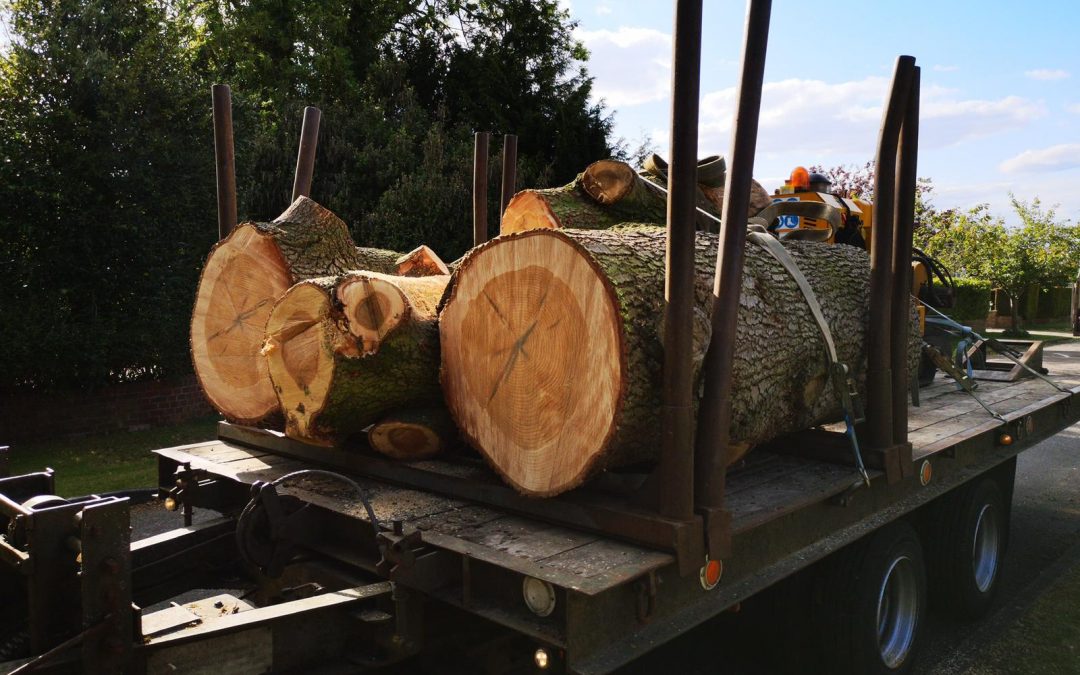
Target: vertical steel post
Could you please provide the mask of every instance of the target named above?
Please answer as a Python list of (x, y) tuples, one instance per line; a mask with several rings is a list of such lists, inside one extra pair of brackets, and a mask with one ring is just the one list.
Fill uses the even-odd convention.
[(900, 129), (906, 112), (906, 105), (914, 67), (914, 57), (901, 55), (897, 60), (889, 96), (885, 105), (879, 134), (875, 168), (874, 218), (871, 240), (870, 310), (868, 340), (867, 401), (866, 407), (868, 447), (882, 449), (892, 446), (892, 387), (891, 358), (892, 255), (896, 160)]
[(659, 470), (660, 496), (657, 509), (664, 516), (681, 520), (691, 520), (694, 506), (692, 374), (692, 315), (694, 298), (696, 218), (696, 169), (702, 16), (702, 0), (675, 0), (670, 162), (668, 178), (666, 269), (665, 278), (664, 353), (661, 420), (662, 442)]
[(908, 363), (908, 345), (911, 327), (911, 294), (912, 278), (911, 261), (917, 179), (920, 91), (920, 68), (914, 67), (899, 139), (898, 158), (896, 164), (897, 181), (896, 190), (892, 272), (893, 276), (891, 354), (892, 388), (892, 441), (895, 446), (907, 442), (908, 410), (907, 406), (910, 375)]
[(741, 71), (722, 214), (713, 291), (712, 338), (704, 362), (704, 392), (698, 418), (696, 493), (699, 508), (717, 509), (723, 506), (731, 412), (730, 396), (737, 316), (742, 282), (746, 231), (771, 11), (771, 0), (750, 0), (747, 11)]
[(474, 142), (473, 201), (473, 214), (474, 246), (478, 246), (488, 240), (487, 208), (488, 184), (488, 162), (489, 132), (476, 132)]
[(235, 227), (237, 222), (237, 204), (231, 96), (230, 86), (216, 83), (212, 88), (216, 178), (217, 184), (217, 200), (219, 239), (226, 237)]
[(502, 215), (515, 192), (516, 188), (517, 146), (517, 136), (512, 134), (505, 134), (503, 138), (503, 146), (500, 206), (499, 217), (501, 226)]
[(310, 196), (321, 115), (321, 111), (317, 107), (307, 106), (304, 111), (300, 142), (295, 173), (292, 195), (292, 202), (302, 196)]

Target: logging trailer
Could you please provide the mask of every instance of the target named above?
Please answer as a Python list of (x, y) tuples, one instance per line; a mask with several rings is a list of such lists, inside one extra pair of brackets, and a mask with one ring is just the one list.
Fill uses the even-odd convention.
[[(909, 407), (905, 349), (917, 143), (919, 76), (912, 57), (899, 57), (879, 136), (873, 235), (871, 341), (866, 419), (857, 432), (866, 469), (861, 476), (844, 432), (824, 427), (782, 437), (726, 471), (731, 354), (770, 8), (769, 1), (750, 0), (717, 268), (716, 307), (700, 426), (694, 434), (688, 352), (666, 351), (663, 451), (651, 474), (611, 473), (556, 498), (523, 498), (480, 461), (460, 457), (397, 464), (362, 447), (326, 448), (299, 443), (273, 431), (221, 423), (218, 440), (156, 451), (161, 497), (185, 519), (180, 529), (130, 542), (129, 502), (113, 495), (56, 498), (50, 470), (0, 480), (0, 664), (17, 672), (352, 672), (405, 663), (405, 673), (432, 658), (441, 672), (460, 662), (462, 671), (610, 673), (679, 634), (811, 566), (824, 570), (820, 628), (829, 645), (828, 672), (902, 673), (911, 668), (930, 592), (959, 614), (977, 617), (993, 599), (1006, 546), (1016, 454), (1080, 420), (1080, 368), (1017, 381), (985, 382), (980, 390), (990, 414), (947, 379), (922, 390), (920, 407)], [(667, 344), (683, 344), (690, 321), (693, 243), (692, 225), (701, 29), (701, 0), (676, 2), (672, 147), (670, 168)], [(215, 89), (220, 224), (226, 232), (236, 217), (226, 89)], [(199, 588), (240, 588), (244, 593), (153, 611), (140, 610)], [(305, 195), (310, 185), (315, 135), (305, 126), (295, 190)], [(477, 153), (476, 180), (486, 194), (485, 151)], [(194, 522), (194, 509), (214, 510), (220, 517)], [(488, 230), (477, 208), (477, 244)]]

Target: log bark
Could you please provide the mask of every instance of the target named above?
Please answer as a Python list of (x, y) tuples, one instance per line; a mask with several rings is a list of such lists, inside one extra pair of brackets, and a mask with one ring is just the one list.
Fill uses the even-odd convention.
[[(440, 315), (443, 389), (449, 409), (463, 434), (516, 489), (531, 496), (554, 495), (574, 487), (600, 468), (654, 462), (659, 442), (665, 235), (660, 227), (634, 226), (607, 231), (537, 230), (498, 238), (468, 253), (455, 274)], [(795, 282), (767, 253), (748, 243), (736, 341), (731, 438), (734, 445), (745, 448), (781, 434), (839, 419), (839, 402), (828, 382), (823, 339)], [(869, 265), (867, 254), (857, 249), (794, 241), (787, 247), (809, 280), (822, 305), (840, 354), (862, 388), (865, 379)], [(697, 234), (694, 339), (696, 357), (707, 347), (717, 239), (713, 234)]]
[(429, 458), (439, 454), (451, 446), (457, 436), (457, 430), (444, 406), (424, 409), (407, 409), (394, 412), (384, 417), (368, 429), (368, 441), (372, 448), (385, 455), (398, 460), (411, 461)]
[(395, 409), (437, 404), (442, 400), (438, 382), (439, 355), (436, 307), (450, 277), (444, 276), (400, 277), (353, 270), (343, 275), (306, 280), (290, 288), (274, 306), (266, 325), (266, 341), (263, 351), (279, 404), (286, 418), (286, 436), (312, 444), (331, 445), (361, 431)]
[(300, 197), (272, 223), (244, 222), (211, 250), (200, 278), (191, 324), (190, 341), (195, 371), (209, 400), (228, 420), (243, 424), (259, 424), (278, 411), (278, 404), (261, 351), (266, 321), (274, 304), (295, 282), (360, 269), (394, 274), (399, 268), (400, 252), (355, 246), (344, 222), (331, 212), (307, 197)]

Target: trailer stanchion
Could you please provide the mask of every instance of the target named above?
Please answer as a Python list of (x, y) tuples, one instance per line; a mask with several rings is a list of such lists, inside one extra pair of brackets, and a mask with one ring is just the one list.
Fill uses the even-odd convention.
[(502, 216), (516, 189), (517, 145), (517, 136), (512, 134), (505, 134), (503, 138), (503, 147), (500, 206), (499, 216), (501, 225)]
[(292, 202), (302, 196), (310, 196), (311, 187), (321, 114), (317, 107), (309, 106), (305, 108), (292, 194)]
[(215, 159), (217, 190), (218, 229), (219, 239), (223, 239), (235, 228), (237, 221), (237, 211), (233, 130), (232, 118), (231, 91), (229, 85), (215, 84), (212, 88), (213, 114), (215, 146)]
[(657, 509), (664, 516), (685, 521), (693, 518), (694, 494), (693, 454), (692, 327), (695, 270), (696, 164), (700, 68), (702, 0), (677, 0), (675, 8), (673, 47), (673, 94), (667, 212), (667, 244), (665, 278), (664, 355), (662, 393), (662, 445), (659, 472), (660, 496)]
[(473, 214), (474, 246), (478, 246), (488, 241), (487, 205), (488, 187), (488, 162), (489, 132), (476, 132), (474, 141), (473, 174)]
[(914, 68), (914, 57), (901, 55), (897, 60), (889, 96), (885, 106), (879, 134), (875, 168), (874, 219), (871, 242), (870, 313), (868, 339), (867, 402), (866, 408), (868, 447), (873, 450), (885, 451), (893, 445), (891, 356), (892, 292), (893, 285), (892, 262), (896, 163), (900, 129), (905, 116)]
[[(892, 443), (899, 446), (908, 444), (908, 409), (907, 405), (909, 381), (908, 360), (908, 345), (911, 321), (911, 262), (917, 170), (920, 88), (920, 68), (914, 67), (905, 114), (900, 132), (897, 165), (897, 175), (892, 265), (893, 282), (891, 323), (892, 419)], [(910, 457), (901, 461), (901, 470), (911, 466)]]
[(705, 387), (700, 409), (696, 450), (697, 469), (695, 491), (698, 509), (705, 514), (710, 557), (715, 559), (727, 554), (730, 543), (726, 525), (729, 518), (723, 510), (731, 413), (730, 396), (736, 322), (742, 280), (747, 220), (771, 10), (771, 0), (750, 0), (747, 13), (737, 109), (733, 127), (729, 169), (726, 182), (713, 291), (712, 339), (703, 364)]

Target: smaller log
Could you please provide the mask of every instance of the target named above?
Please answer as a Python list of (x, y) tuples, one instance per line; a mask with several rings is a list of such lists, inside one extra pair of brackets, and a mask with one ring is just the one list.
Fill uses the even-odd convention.
[(286, 420), (286, 436), (317, 445), (331, 445), (365, 429), (391, 411), (411, 407), (436, 405), (442, 401), (438, 382), (439, 356), (436, 307), (450, 277), (400, 277), (356, 270), (340, 276), (311, 279), (291, 287), (274, 306), (267, 323), (263, 352), (278, 400)]
[(449, 447), (457, 436), (457, 431), (446, 409), (440, 406), (426, 409), (407, 409), (393, 412), (383, 418), (368, 429), (368, 440), (372, 448), (389, 457), (405, 461), (412, 461), (429, 458), (441, 453)]
[(407, 276), (412, 277), (446, 275), (450, 274), (449, 268), (435, 252), (426, 245), (421, 245), (412, 251), (398, 258), (396, 273), (401, 276)]
[[(755, 180), (752, 180), (749, 206), (748, 211), (748, 217), (752, 217), (768, 206), (772, 203), (772, 198), (760, 183)], [(713, 187), (711, 186), (701, 185), (701, 191), (719, 213), (722, 209), (725, 190), (723, 185)]]

